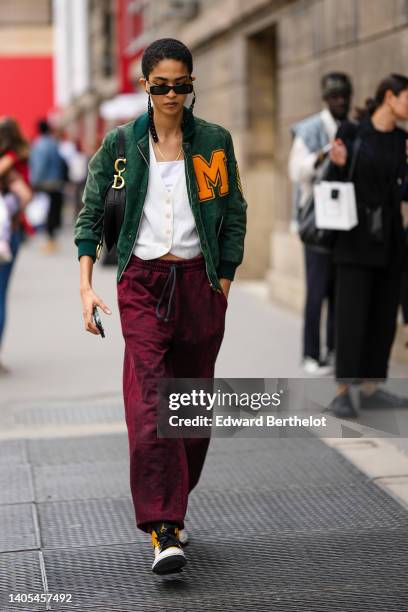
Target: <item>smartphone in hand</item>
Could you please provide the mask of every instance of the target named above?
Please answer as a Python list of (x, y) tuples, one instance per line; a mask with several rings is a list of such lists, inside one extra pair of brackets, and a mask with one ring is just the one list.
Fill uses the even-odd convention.
[(93, 308), (93, 319), (95, 324), (99, 331), (102, 338), (105, 338), (105, 334), (97, 307), (95, 305)]

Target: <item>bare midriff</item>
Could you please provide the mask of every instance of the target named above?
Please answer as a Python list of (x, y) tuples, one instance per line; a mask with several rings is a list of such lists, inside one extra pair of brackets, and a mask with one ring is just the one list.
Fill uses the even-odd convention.
[(167, 260), (176, 261), (186, 259), (174, 255), (170, 253), (168, 253), (158, 258), (162, 260)]
[[(180, 261), (186, 261), (186, 258), (182, 258), (174, 255), (172, 253), (168, 253), (158, 258), (161, 260)], [(194, 258), (195, 259), (197, 259), (203, 257), (202, 253), (201, 253)]]

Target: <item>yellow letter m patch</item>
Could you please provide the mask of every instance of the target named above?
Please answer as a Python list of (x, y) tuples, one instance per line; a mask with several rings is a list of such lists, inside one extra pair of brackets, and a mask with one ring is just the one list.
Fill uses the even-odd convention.
[(198, 194), (200, 201), (210, 200), (216, 198), (214, 188), (218, 187), (219, 197), (228, 194), (229, 190), (228, 174), (227, 169), (225, 152), (221, 149), (212, 152), (209, 165), (201, 155), (194, 155), (193, 158), (194, 169), (198, 186)]

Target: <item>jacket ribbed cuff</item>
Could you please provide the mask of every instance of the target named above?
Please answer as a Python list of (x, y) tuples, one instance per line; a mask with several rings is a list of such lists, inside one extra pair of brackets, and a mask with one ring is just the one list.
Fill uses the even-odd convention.
[(90, 240), (78, 240), (77, 244), (78, 248), (78, 259), (85, 255), (90, 256), (95, 263), (96, 257), (97, 242)]
[(230, 280), (234, 280), (235, 273), (236, 269), (239, 265), (234, 262), (226, 261), (227, 260), (222, 260), (219, 265), (218, 268), (217, 273), (219, 278), (225, 278)]

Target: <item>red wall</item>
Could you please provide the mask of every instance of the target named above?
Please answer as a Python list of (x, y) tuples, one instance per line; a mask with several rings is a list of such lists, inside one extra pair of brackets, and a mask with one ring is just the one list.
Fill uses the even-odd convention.
[(142, 17), (138, 14), (133, 14), (129, 15), (127, 10), (130, 0), (117, 0), (116, 8), (117, 22), (118, 63), (118, 69), (120, 85), (119, 86), (119, 93), (125, 93), (134, 92), (135, 88), (130, 79), (129, 70), (131, 63), (142, 54), (143, 49), (140, 49), (130, 55), (127, 50), (132, 39), (142, 33)]
[(35, 57), (16, 57), (2, 56), (0, 60), (1, 87), (0, 92), (0, 116), (8, 115), (17, 119), (26, 137), (32, 138), (36, 132), (36, 124), (39, 118), (46, 117), (48, 112), (53, 106), (53, 61), (51, 56)]

